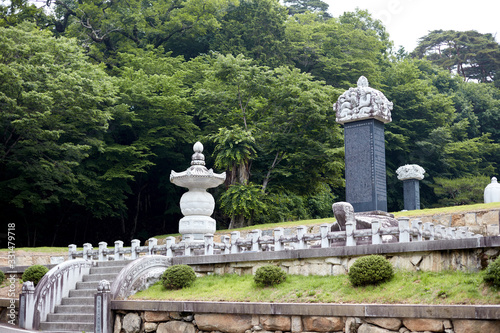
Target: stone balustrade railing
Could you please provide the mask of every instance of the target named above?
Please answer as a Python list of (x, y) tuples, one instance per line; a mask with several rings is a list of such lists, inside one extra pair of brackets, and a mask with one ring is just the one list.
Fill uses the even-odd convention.
[(82, 251), (77, 251), (76, 245), (69, 245), (69, 259), (83, 258), (102, 261), (113, 260), (135, 260), (142, 254), (160, 254), (169, 257), (199, 255), (228, 254), (247, 252), (272, 251), (281, 251), (287, 249), (327, 248), (337, 246), (349, 246), (395, 242), (406, 243), (410, 242), (469, 238), (482, 236), (468, 231), (468, 227), (450, 228), (430, 223), (423, 223), (419, 220), (414, 220), (410, 225), (409, 218), (403, 217), (398, 219), (398, 226), (386, 228), (381, 228), (380, 222), (376, 221), (372, 223), (371, 229), (356, 229), (355, 223), (346, 223), (346, 230), (331, 232), (331, 224), (321, 224), (319, 233), (307, 233), (307, 226), (298, 226), (294, 235), (285, 236), (284, 228), (275, 228), (272, 236), (263, 236), (262, 230), (253, 230), (244, 238), (240, 238), (240, 231), (233, 231), (230, 236), (221, 236), (221, 242), (214, 242), (214, 234), (206, 234), (203, 241), (195, 241), (191, 235), (186, 235), (182, 242), (176, 243), (176, 237), (166, 237), (164, 245), (158, 245), (157, 238), (149, 238), (147, 246), (140, 246), (140, 241), (136, 239), (131, 241), (131, 247), (124, 249), (122, 241), (115, 241), (114, 248), (109, 249), (106, 242), (100, 242), (98, 249), (94, 249), (90, 243), (84, 244)]

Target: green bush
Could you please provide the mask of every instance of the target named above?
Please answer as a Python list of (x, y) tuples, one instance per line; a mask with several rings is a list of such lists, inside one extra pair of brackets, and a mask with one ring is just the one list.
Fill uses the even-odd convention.
[(0, 285), (4, 282), (5, 278), (6, 278), (4, 272), (2, 271), (0, 271)]
[(267, 265), (259, 268), (257, 270), (254, 277), (254, 282), (259, 286), (271, 286), (279, 284), (286, 280), (286, 273), (279, 267), (272, 265)]
[(181, 289), (189, 286), (193, 284), (196, 279), (196, 275), (194, 271), (190, 266), (186, 265), (175, 265), (168, 268), (163, 274), (161, 278), (162, 285), (167, 289)]
[(45, 274), (49, 271), (48, 268), (42, 265), (33, 265), (26, 269), (23, 274), (22, 277), (23, 282), (32, 281), (35, 287)]
[(494, 262), (490, 263), (486, 269), (486, 272), (483, 279), (487, 283), (496, 287), (500, 288), (500, 257), (498, 257)]
[(348, 276), (351, 283), (355, 286), (360, 286), (372, 284), (377, 284), (391, 279), (394, 274), (393, 268), (389, 261), (382, 256), (378, 255), (372, 255), (363, 257), (356, 260), (349, 270)]

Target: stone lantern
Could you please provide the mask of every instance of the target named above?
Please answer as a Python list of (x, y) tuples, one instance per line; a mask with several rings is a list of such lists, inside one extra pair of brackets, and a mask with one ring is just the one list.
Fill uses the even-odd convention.
[(500, 202), (500, 183), (499, 185), (496, 177), (492, 177), (491, 182), (491, 183), (487, 185), (484, 191), (484, 203)]
[(194, 153), (192, 156), (191, 166), (186, 171), (178, 173), (172, 170), (170, 177), (170, 181), (177, 186), (188, 188), (188, 192), (184, 193), (181, 198), (180, 203), (181, 212), (184, 216), (179, 222), (179, 231), (184, 239), (186, 235), (192, 235), (195, 240), (203, 240), (204, 234), (214, 234), (216, 230), (216, 221), (211, 217), (215, 207), (215, 202), (213, 196), (205, 190), (216, 187), (224, 183), (226, 177), (226, 173), (218, 174), (214, 173), (212, 169), (208, 170), (205, 166), (205, 158), (203, 154), (203, 146), (200, 142), (196, 142), (193, 147)]

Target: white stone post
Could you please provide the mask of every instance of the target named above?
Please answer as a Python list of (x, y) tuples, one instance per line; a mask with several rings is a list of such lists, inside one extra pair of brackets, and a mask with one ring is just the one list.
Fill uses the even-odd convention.
[(114, 260), (117, 261), (124, 260), (123, 245), (124, 244), (123, 241), (118, 240), (114, 242), (115, 246), (114, 253)]
[(439, 225), (435, 227), (435, 237), (437, 234), (438, 238), (439, 239), (446, 239), (446, 229), (443, 225)]
[(259, 238), (260, 238), (262, 234), (262, 230), (258, 229), (257, 229), (250, 231), (251, 245), (252, 243), (250, 251), (257, 252), (261, 252), (261, 246), (259, 242)]
[(235, 253), (239, 253), (239, 248), (237, 244), (236, 243), (239, 238), (240, 238), (240, 232), (238, 231), (235, 231), (231, 232), (231, 254)]
[(422, 221), (420, 220), (413, 220), (411, 224), (412, 225), (411, 232), (411, 237), (412, 241), (422, 241)]
[(172, 247), (175, 243), (175, 237), (171, 236), (170, 236), (166, 238), (166, 256), (169, 257), (173, 257), (174, 253), (172, 250)]
[(281, 242), (281, 238), (284, 234), (284, 228), (280, 227), (274, 229), (274, 251), (279, 251), (283, 250), (282, 244)]
[(155, 248), (157, 245), (157, 239), (155, 238), (150, 238), (148, 241), (148, 254), (151, 255), (156, 254), (156, 250)]
[(138, 248), (140, 245), (140, 240), (136, 239), (133, 239), (131, 242), (131, 259), (134, 260), (138, 258), (139, 256), (138, 251), (137, 253)]
[(34, 293), (35, 289), (32, 281), (23, 282), (22, 291), (19, 297), (19, 327), (25, 329), (33, 329), (33, 325), (35, 309), (35, 304)]
[(410, 242), (409, 218), (407, 217), (400, 217), (402, 218), (398, 218), (399, 230), (399, 242), (402, 243)]
[(231, 246), (230, 237), (226, 235), (224, 235), (221, 240), (224, 245), (224, 254), (230, 254), (231, 252)]
[(76, 258), (77, 246), (74, 244), (70, 244), (68, 247), (68, 260), (71, 260)]
[(306, 233), (307, 228), (304, 226), (297, 226), (296, 229), (297, 239), (296, 248), (299, 249), (306, 249), (307, 247), (306, 243), (304, 240), (304, 236)]
[(100, 261), (106, 261), (108, 260), (107, 255), (107, 243), (105, 242), (99, 242), (98, 259)]
[(426, 222), (428, 223), (424, 223), (424, 235), (425, 239), (430, 240), (434, 240), (434, 224), (430, 222)]
[(330, 243), (328, 237), (328, 231), (330, 227), (328, 224), (321, 224), (320, 226), (321, 244), (321, 248), (326, 248), (330, 247)]
[(349, 219), (350, 220), (346, 220), (346, 225), (345, 223), (346, 231), (346, 246), (355, 246), (356, 244), (356, 240), (354, 236), (354, 232), (356, 229), (356, 224), (355, 220), (354, 222)]
[(93, 247), (92, 246), (90, 243), (87, 243), (83, 244), (83, 259), (88, 260), (92, 260), (93, 255), (92, 254)]
[(214, 235), (212, 234), (205, 234), (204, 237), (204, 242), (205, 248), (204, 246), (205, 251), (205, 255), (213, 255), (214, 253)]
[(380, 233), (380, 224), (381, 224), (379, 220), (374, 220), (371, 225), (372, 229), (371, 228), (372, 234), (372, 244), (380, 244), (382, 243), (382, 239)]
[(191, 234), (187, 234), (189, 235), (184, 235), (185, 250), (184, 255), (187, 256), (191, 256), (192, 254), (191, 244), (192, 244), (194, 240), (194, 236)]
[(98, 287), (97, 292), (94, 296), (94, 333), (113, 333), (112, 324), (111, 301), (110, 283), (106, 280), (101, 280)]

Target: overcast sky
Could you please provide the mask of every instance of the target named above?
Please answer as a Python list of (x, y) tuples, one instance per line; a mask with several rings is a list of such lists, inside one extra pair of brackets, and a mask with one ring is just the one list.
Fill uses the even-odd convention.
[(322, 0), (329, 4), (329, 11), (332, 16), (337, 17), (347, 11), (352, 11), (357, 7), (368, 10), (375, 18), (381, 19), (397, 49), (402, 45), (409, 52), (415, 48), (419, 38), (424, 36), (431, 30), (455, 30), (460, 31), (475, 30), (481, 33), (491, 33), (496, 36), (496, 41), (500, 43), (500, 0), (477, 0), (471, 1), (451, 0)]

